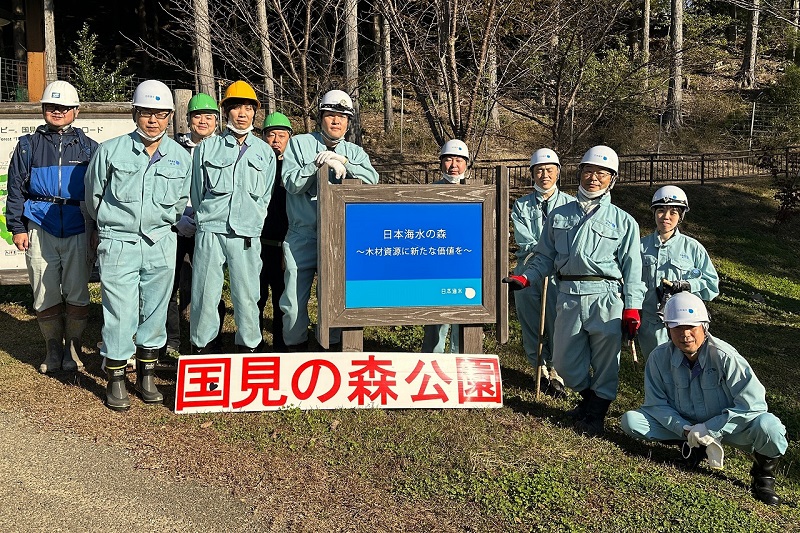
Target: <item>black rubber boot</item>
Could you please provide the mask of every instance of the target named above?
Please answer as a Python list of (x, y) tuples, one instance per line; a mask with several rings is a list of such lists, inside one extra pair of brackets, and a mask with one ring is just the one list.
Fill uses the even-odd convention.
[(594, 393), (588, 403), (585, 417), (577, 421), (575, 425), (577, 431), (588, 436), (601, 436), (604, 432), (604, 419), (613, 400), (602, 399)]
[(585, 389), (578, 392), (582, 399), (576, 407), (564, 413), (577, 421), (583, 419), (586, 415), (588, 405), (590, 401), (595, 395), (593, 389)]
[(204, 347), (198, 347), (192, 344), (191, 347), (191, 354), (194, 355), (206, 355), (211, 353), (211, 345), (208, 345)]
[(137, 347), (137, 362), (136, 369), (137, 379), (135, 389), (140, 396), (143, 402), (148, 404), (163, 403), (163, 395), (158, 389), (155, 384), (154, 375), (154, 369), (158, 359), (158, 348), (147, 348)]
[(755, 453), (754, 456), (754, 462), (750, 472), (752, 478), (751, 488), (754, 498), (768, 505), (779, 505), (781, 500), (774, 490), (775, 482), (775, 469), (781, 457), (775, 458), (771, 458)]
[(307, 352), (309, 348), (309, 341), (307, 340), (302, 343), (294, 345), (287, 345), (286, 348), (288, 353), (298, 353)]
[(127, 360), (118, 361), (105, 358), (105, 369), (108, 381), (106, 389), (106, 405), (111, 409), (117, 411), (127, 411), (130, 407), (131, 403), (125, 385), (125, 377)]

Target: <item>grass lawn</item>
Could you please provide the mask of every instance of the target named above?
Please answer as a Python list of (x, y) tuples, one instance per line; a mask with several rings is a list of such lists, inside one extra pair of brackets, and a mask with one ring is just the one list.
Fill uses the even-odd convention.
[[(189, 478), (228, 487), (274, 530), (419, 531), (787, 531), (800, 529), (800, 384), (800, 367), (796, 358), (800, 341), (800, 217), (777, 227), (772, 224), (777, 205), (767, 181), (685, 186), (692, 207), (681, 230), (703, 242), (721, 275), (721, 295), (710, 304), (712, 334), (732, 344), (746, 357), (766, 387), (769, 407), (787, 426), (791, 446), (779, 468), (778, 491), (785, 503), (778, 507), (765, 506), (749, 496), (749, 457), (727, 447), (725, 469), (719, 473), (704, 467), (691, 473), (678, 466), (678, 449), (632, 441), (620, 431), (617, 417), (642, 403), (643, 364), (634, 365), (627, 349), (623, 351), (619, 398), (612, 405), (604, 439), (577, 436), (563, 414), (578, 398), (535, 400), (533, 373), (522, 352), (520, 328), (512, 309), (510, 343), (500, 346), (487, 325), (484, 351), (501, 355), (506, 407), (495, 410), (398, 410), (298, 411), (175, 416), (168, 407), (146, 406), (135, 399), (130, 413), (114, 414), (101, 405), (105, 383), (96, 349), (101, 311), (96, 288), (91, 311), (92, 325), (85, 338), (87, 371), (77, 376), (42, 377), (36, 371), (45, 347), (30, 308), (30, 289), (0, 286), (0, 409), (26, 417), (44, 427), (84, 436), (88, 441), (121, 444), (139, 459), (140, 466), (177, 479)], [(365, 346), (370, 351), (420, 350), (422, 327), (366, 328)], [(637, 217), (644, 236), (655, 229), (648, 205), (654, 189), (626, 184), (613, 191), (613, 202)], [(174, 376), (160, 374), (167, 405), (174, 401)], [(226, 331), (233, 328), (230, 305)]]

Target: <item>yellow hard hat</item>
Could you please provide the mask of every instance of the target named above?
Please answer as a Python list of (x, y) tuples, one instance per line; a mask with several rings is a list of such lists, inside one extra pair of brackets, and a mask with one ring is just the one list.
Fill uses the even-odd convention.
[(225, 107), (226, 100), (233, 99), (244, 99), (254, 101), (257, 109), (260, 108), (260, 103), (252, 86), (246, 82), (239, 80), (231, 84), (226, 90), (223, 98), (220, 102), (220, 106)]

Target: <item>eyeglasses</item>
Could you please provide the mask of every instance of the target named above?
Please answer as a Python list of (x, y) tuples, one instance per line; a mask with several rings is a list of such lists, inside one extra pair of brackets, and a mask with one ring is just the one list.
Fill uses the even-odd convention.
[(143, 118), (150, 118), (154, 116), (157, 119), (162, 120), (167, 119), (170, 115), (172, 111), (168, 110), (163, 111), (159, 111), (145, 110), (137, 109), (138, 115)]
[(66, 114), (72, 110), (76, 107), (72, 107), (55, 104), (48, 103), (43, 105), (43, 108), (46, 113), (56, 114), (54, 113), (62, 114)]
[(581, 171), (582, 177), (595, 177), (601, 180), (608, 179), (613, 175), (607, 171), (593, 171), (586, 169)]

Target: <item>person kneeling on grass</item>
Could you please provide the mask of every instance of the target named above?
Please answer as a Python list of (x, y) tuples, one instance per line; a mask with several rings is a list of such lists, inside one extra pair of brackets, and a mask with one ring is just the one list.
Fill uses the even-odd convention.
[(722, 469), (724, 454), (721, 444), (727, 444), (753, 454), (754, 462), (750, 471), (753, 497), (769, 505), (779, 505), (780, 499), (774, 491), (776, 465), (787, 449), (786, 429), (776, 416), (768, 412), (764, 388), (745, 359), (730, 345), (708, 333), (710, 319), (703, 301), (691, 293), (681, 292), (671, 298), (664, 307), (664, 321), (669, 329), (670, 341), (659, 346), (650, 354), (645, 371), (645, 402), (639, 409), (626, 412), (621, 419), (622, 430), (633, 438), (681, 444), (689, 466), (697, 466), (706, 456), (712, 468)]

